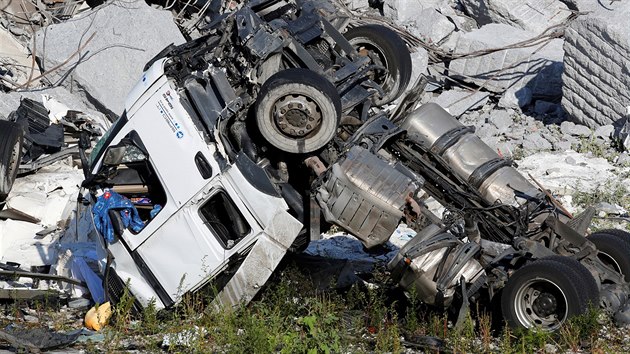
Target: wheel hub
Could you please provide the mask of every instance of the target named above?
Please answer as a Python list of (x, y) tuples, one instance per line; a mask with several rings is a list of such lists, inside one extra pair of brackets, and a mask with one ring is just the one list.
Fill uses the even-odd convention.
[(321, 115), (315, 102), (303, 95), (293, 95), (284, 97), (277, 101), (274, 107), (275, 111), (275, 122), (280, 131), (285, 134), (292, 137), (304, 137), (314, 131), (321, 124)]
[(557, 303), (556, 298), (552, 295), (548, 293), (542, 293), (533, 301), (532, 308), (536, 314), (542, 317), (546, 317), (554, 313), (557, 309)]

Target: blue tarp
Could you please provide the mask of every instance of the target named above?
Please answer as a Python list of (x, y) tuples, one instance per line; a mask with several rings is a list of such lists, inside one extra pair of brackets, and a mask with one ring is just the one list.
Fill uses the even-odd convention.
[(108, 243), (114, 243), (114, 232), (112, 223), (109, 216), (109, 210), (115, 210), (120, 213), (124, 227), (130, 229), (135, 232), (141, 231), (145, 225), (139, 216), (137, 210), (129, 199), (113, 191), (106, 189), (104, 193), (98, 197), (92, 211), (94, 215), (94, 220), (96, 228)]

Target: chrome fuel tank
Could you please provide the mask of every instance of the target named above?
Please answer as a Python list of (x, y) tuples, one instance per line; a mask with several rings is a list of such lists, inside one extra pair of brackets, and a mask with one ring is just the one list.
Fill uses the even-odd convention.
[(540, 195), (540, 191), (515, 169), (510, 165), (509, 161), (502, 158), (479, 138), (474, 133), (474, 129), (463, 125), (436, 103), (428, 103), (408, 115), (405, 120), (401, 122), (401, 127), (406, 130), (409, 138), (426, 149), (441, 157), (448, 165), (455, 174), (473, 186), (488, 203), (500, 202), (515, 205), (522, 204), (527, 200), (521, 195), (534, 196)]

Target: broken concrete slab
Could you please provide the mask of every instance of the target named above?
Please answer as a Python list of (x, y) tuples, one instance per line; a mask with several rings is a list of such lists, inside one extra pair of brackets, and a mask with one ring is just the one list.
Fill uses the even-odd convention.
[(513, 120), (512, 116), (514, 113), (514, 111), (502, 110), (495, 110), (490, 113), (489, 119), (488, 117), (488, 122), (495, 126), (501, 134), (506, 132), (511, 129), (511, 127), (513, 124)]
[(527, 87), (509, 87), (504, 93), (501, 97), (498, 103), (499, 107), (505, 108), (518, 109), (526, 106), (531, 103), (533, 97), (531, 89)]
[(492, 23), (501, 23), (506, 24), (538, 34), (550, 27), (564, 23), (572, 13), (563, 2), (556, 0), (503, 0), (499, 1), (487, 0), (462, 0), (461, 3), (469, 14), (481, 25)]
[(428, 8), (420, 12), (419, 17), (415, 19), (414, 26), (409, 27), (409, 31), (421, 39), (426, 43), (435, 45), (439, 45), (444, 42), (451, 33), (455, 30), (455, 26), (448, 18), (437, 11), (436, 9)]
[(53, 226), (69, 217), (75, 205), (80, 185), (84, 177), (81, 171), (62, 162), (58, 162), (52, 165), (40, 169), (37, 174), (17, 178), (7, 200), (7, 207), (20, 211), (40, 220), (40, 224), (44, 226)]
[[(28, 78), (32, 64), (32, 60), (30, 57), (30, 51), (19, 42), (10, 34), (0, 26), (0, 86), (3, 85), (12, 89), (26, 82)], [(38, 71), (37, 66), (33, 70)]]
[[(453, 76), (468, 82), (474, 83), (494, 92), (503, 92), (509, 88), (516, 90), (527, 86), (535, 96), (549, 96), (553, 97), (562, 95), (562, 82), (561, 77), (563, 52), (561, 39), (551, 39), (550, 41), (532, 47), (507, 49), (475, 57), (464, 57), (451, 61), (449, 68)], [(488, 24), (477, 30), (462, 35), (459, 39), (455, 55), (469, 53), (477, 51), (504, 47), (533, 38), (534, 34), (503, 24)]]
[(577, 18), (565, 31), (564, 57), (563, 92), (562, 105), (571, 120), (592, 127), (614, 123), (626, 114), (626, 107), (630, 106), (630, 75), (628, 75), (630, 59), (630, 28), (627, 21), (630, 16), (630, 2), (613, 2), (610, 10), (599, 6), (592, 12)]
[(537, 132), (526, 135), (523, 139), (523, 149), (527, 151), (548, 151), (552, 149), (552, 144), (546, 139), (538, 132)]
[(0, 221), (0, 234), (2, 237), (0, 240), (0, 262), (16, 262), (20, 264), (23, 269), (29, 269), (30, 266), (38, 266), (50, 264), (56, 259), (56, 249), (51, 245), (54, 239), (53, 235), (47, 235), (42, 238), (36, 238), (36, 232), (43, 230), (42, 226), (22, 221), (8, 220)]
[(81, 98), (62, 87), (52, 87), (54, 88), (35, 89), (24, 91), (17, 91), (6, 93), (0, 93), (0, 119), (7, 119), (10, 113), (14, 111), (19, 107), (21, 99), (28, 98), (39, 102), (43, 102), (43, 96), (50, 97), (63, 104), (71, 110), (80, 111), (88, 115), (98, 122), (106, 128), (110, 126), (110, 120), (102, 113), (94, 109), (85, 103)]
[(543, 185), (554, 193), (569, 194), (576, 191), (587, 192), (591, 192), (607, 182), (618, 178), (614, 172), (616, 168), (603, 158), (594, 157), (572, 151), (568, 151), (563, 153), (541, 152), (528, 156), (519, 162), (519, 171), (525, 174), (530, 173)]
[(595, 136), (604, 140), (607, 140), (611, 138), (615, 130), (614, 126), (612, 125), (605, 125), (597, 128), (594, 133)]
[(587, 137), (591, 136), (593, 132), (586, 126), (573, 123), (573, 122), (566, 121), (561, 123), (560, 129), (563, 134), (581, 137)]
[(437, 8), (446, 1), (442, 0), (410, 1), (408, 0), (388, 0), (383, 3), (383, 15), (389, 18), (400, 23), (410, 21), (414, 22), (419, 19), (421, 19), (420, 14), (423, 10)]
[(452, 116), (459, 116), (468, 110), (472, 110), (480, 108), (488, 101), (489, 93), (480, 91), (474, 92), (459, 90), (450, 90), (444, 92), (431, 101), (438, 104), (448, 111)]
[(138, 80), (146, 62), (171, 43), (180, 44), (186, 42), (177, 28), (170, 12), (154, 9), (142, 1), (125, 2), (113, 1), (65, 22), (51, 25), (37, 32), (37, 54), (43, 63), (43, 69), (47, 70), (68, 60), (89, 38), (93, 38), (77, 57), (73, 59), (59, 71), (51, 74), (50, 80), (61, 83), (75, 92), (79, 92), (98, 108), (113, 114), (122, 114), (127, 93), (132, 89)]
[[(424, 48), (418, 47), (414, 52), (410, 53), (412, 64), (412, 71), (409, 83), (408, 89), (412, 87), (412, 86), (418, 79), (422, 74), (426, 73), (429, 58), (428, 53)], [(403, 95), (398, 100), (402, 99)]]

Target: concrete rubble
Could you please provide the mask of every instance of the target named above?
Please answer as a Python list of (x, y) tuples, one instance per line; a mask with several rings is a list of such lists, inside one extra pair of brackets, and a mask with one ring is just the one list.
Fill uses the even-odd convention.
[(502, 23), (534, 33), (538, 34), (550, 27), (563, 24), (569, 17), (572, 13), (564, 3), (558, 0), (503, 0), (499, 1), (491, 0), (462, 0), (461, 3), (468, 13), (481, 25), (492, 23)]
[(104, 112), (116, 115), (123, 113), (126, 95), (134, 86), (147, 61), (169, 44), (180, 44), (184, 42), (184, 38), (177, 29), (169, 12), (154, 9), (142, 1), (112, 1), (94, 11), (82, 14), (68, 21), (48, 26), (36, 33), (37, 57), (43, 62), (43, 71), (50, 70), (72, 58), (61, 70), (53, 72), (48, 78), (53, 84), (61, 84), (71, 91), (76, 92)]
[(432, 101), (443, 107), (450, 113), (455, 116), (459, 116), (469, 110), (473, 110), (481, 108), (488, 100), (489, 94), (486, 92), (477, 91), (479, 92), (458, 90), (452, 90), (448, 91), (445, 91)]
[[(493, 92), (501, 93), (510, 88), (517, 90), (523, 87), (528, 87), (534, 96), (543, 96), (560, 97), (562, 88), (562, 39), (550, 39), (533, 46), (525, 48), (519, 46), (515, 48), (499, 51), (475, 57), (465, 57), (453, 60), (449, 67), (454, 77), (471, 82)], [(455, 55), (509, 46), (536, 37), (533, 33), (522, 30), (503, 24), (486, 24), (478, 30), (463, 34), (458, 40)]]
[(623, 1), (609, 3), (611, 6), (587, 6), (589, 12), (572, 21), (565, 32), (563, 86), (562, 107), (574, 122), (594, 127), (614, 123), (624, 116), (630, 103), (630, 74), (628, 76), (630, 59), (630, 28), (627, 21), (630, 16), (630, 3)]

